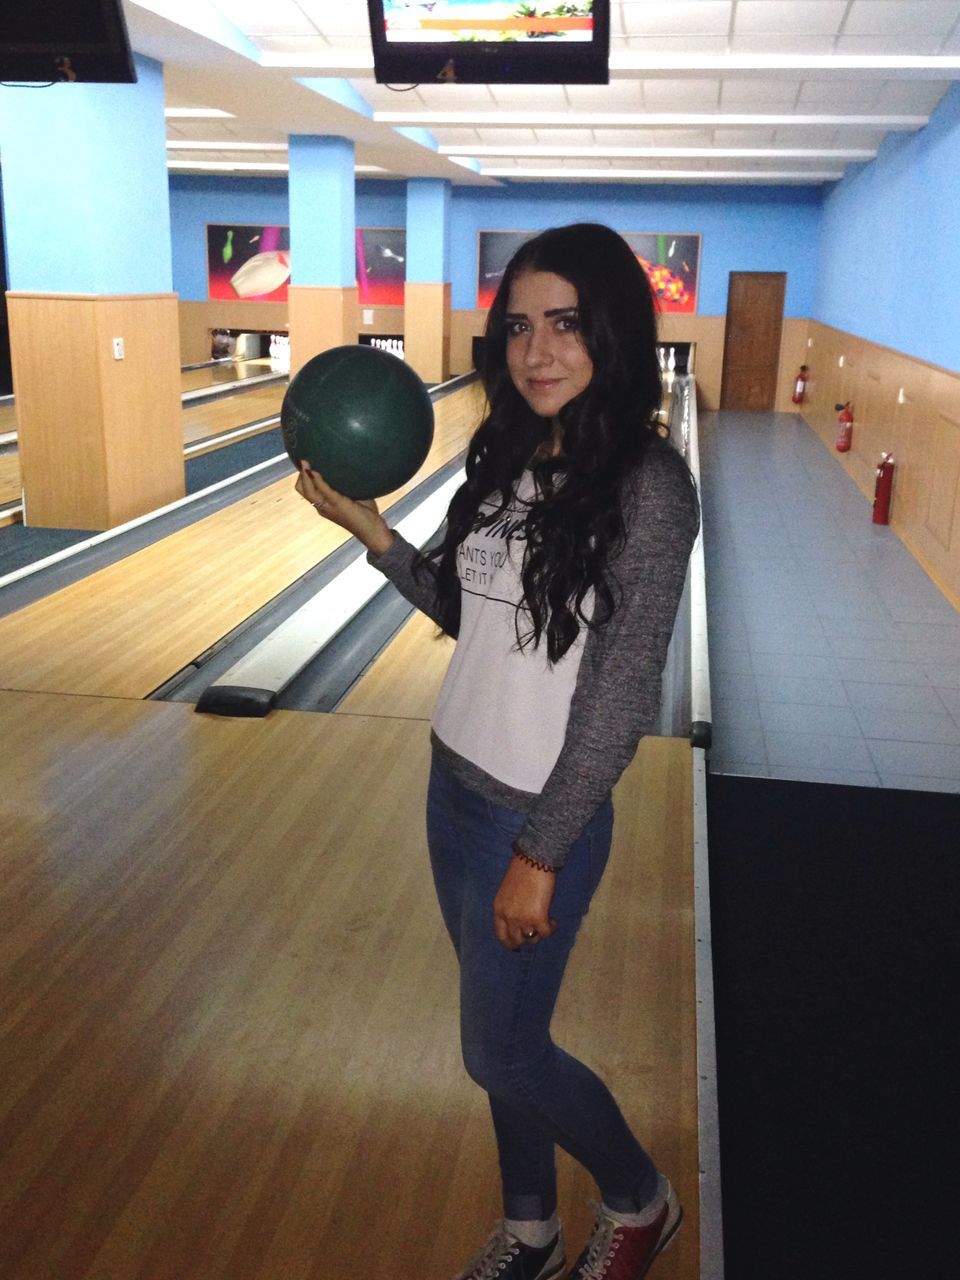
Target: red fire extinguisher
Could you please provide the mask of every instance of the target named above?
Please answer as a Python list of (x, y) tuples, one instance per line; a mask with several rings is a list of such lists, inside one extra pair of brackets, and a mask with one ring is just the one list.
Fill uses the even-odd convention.
[(809, 373), (808, 366), (801, 364), (796, 380), (794, 391), (792, 397), (792, 403), (799, 405), (805, 402), (805, 390), (806, 384), (809, 379)]
[(839, 413), (839, 429), (835, 445), (837, 451), (846, 452), (850, 450), (852, 441), (853, 417), (851, 403), (847, 402), (843, 404), (836, 404), (835, 408)]
[(892, 455), (884, 452), (880, 458), (876, 472), (875, 494), (873, 508), (873, 523), (884, 525), (889, 523), (890, 508), (895, 461)]

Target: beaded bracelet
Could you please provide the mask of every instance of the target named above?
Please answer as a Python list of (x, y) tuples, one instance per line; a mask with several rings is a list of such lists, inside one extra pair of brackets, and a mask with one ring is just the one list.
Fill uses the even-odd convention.
[(538, 870), (556, 875), (559, 868), (539, 861), (527, 854), (515, 841), (512, 846), (513, 856), (519, 859), (528, 865)]

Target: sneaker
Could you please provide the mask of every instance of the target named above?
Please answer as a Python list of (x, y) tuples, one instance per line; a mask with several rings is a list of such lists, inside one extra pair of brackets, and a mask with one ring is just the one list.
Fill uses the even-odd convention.
[(682, 1221), (683, 1212), (673, 1188), (667, 1183), (665, 1204), (653, 1223), (642, 1227), (629, 1227), (617, 1222), (601, 1210), (590, 1240), (565, 1280), (643, 1280), (657, 1256), (670, 1244)]
[(537, 1248), (525, 1245), (507, 1231), (500, 1221), (483, 1248), (453, 1280), (548, 1280), (559, 1275), (566, 1263), (562, 1229), (548, 1246)]

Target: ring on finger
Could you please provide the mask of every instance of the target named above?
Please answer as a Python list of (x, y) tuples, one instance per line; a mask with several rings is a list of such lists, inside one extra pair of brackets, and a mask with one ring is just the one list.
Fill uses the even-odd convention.
[(523, 931), (523, 935), (522, 935), (525, 940), (530, 941), (538, 937), (538, 930), (529, 930), (527, 931)]

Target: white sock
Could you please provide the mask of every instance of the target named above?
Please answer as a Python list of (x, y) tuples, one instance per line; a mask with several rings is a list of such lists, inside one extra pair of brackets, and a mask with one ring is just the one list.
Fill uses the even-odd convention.
[(658, 1181), (658, 1188), (653, 1200), (641, 1210), (635, 1213), (627, 1213), (610, 1209), (605, 1203), (601, 1209), (605, 1215), (620, 1224), (629, 1227), (642, 1227), (650, 1225), (661, 1212), (666, 1201), (669, 1183), (661, 1174)]
[(558, 1216), (556, 1212), (549, 1220), (516, 1220), (504, 1219), (504, 1228), (521, 1243), (531, 1248), (543, 1248), (550, 1244), (559, 1232), (560, 1224)]

